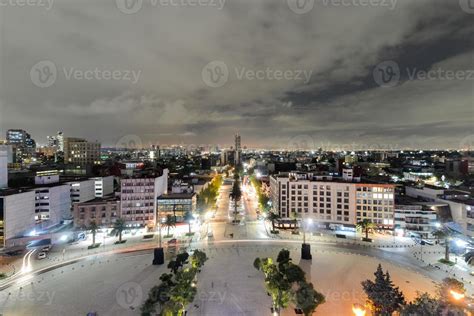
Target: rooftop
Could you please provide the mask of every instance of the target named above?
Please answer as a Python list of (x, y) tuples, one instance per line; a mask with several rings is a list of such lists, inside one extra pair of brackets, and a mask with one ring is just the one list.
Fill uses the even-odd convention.
[(158, 200), (175, 199), (190, 199), (196, 194), (194, 193), (168, 193), (170, 194), (165, 194), (158, 197)]

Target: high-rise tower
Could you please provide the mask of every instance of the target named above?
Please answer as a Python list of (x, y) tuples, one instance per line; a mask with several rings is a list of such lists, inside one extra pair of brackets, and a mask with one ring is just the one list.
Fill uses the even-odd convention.
[(241, 161), (241, 136), (238, 134), (236, 134), (235, 137), (235, 165), (240, 165)]

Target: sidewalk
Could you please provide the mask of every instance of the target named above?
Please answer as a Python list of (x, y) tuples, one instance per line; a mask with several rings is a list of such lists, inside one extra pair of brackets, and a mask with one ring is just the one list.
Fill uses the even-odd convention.
[(413, 257), (418, 260), (421, 264), (425, 264), (427, 269), (437, 270), (445, 277), (452, 277), (464, 282), (469, 294), (474, 296), (474, 277), (470, 273), (474, 271), (474, 267), (470, 266), (465, 262), (463, 257), (450, 254), (450, 260), (456, 263), (452, 266), (439, 262), (440, 259), (444, 258), (445, 254), (445, 250), (443, 246), (436, 245), (432, 246), (427, 246), (423, 247), (423, 252), (419, 249), (413, 253)]
[[(337, 237), (334, 232), (329, 232), (325, 231), (325, 232), (313, 234), (309, 233), (306, 233), (306, 240), (309, 241), (335, 243), (339, 243), (349, 245), (356, 245), (365, 247), (382, 248), (415, 248), (417, 245), (412, 239), (403, 237), (396, 237), (381, 235), (369, 235), (369, 238), (372, 238), (372, 242), (366, 242), (361, 240), (362, 236), (357, 234), (356, 236), (345, 234), (345, 238)], [(303, 233), (296, 234), (292, 234), (290, 230), (285, 231), (281, 230), (279, 234), (269, 234), (275, 238), (281, 238), (293, 240), (303, 240)]]

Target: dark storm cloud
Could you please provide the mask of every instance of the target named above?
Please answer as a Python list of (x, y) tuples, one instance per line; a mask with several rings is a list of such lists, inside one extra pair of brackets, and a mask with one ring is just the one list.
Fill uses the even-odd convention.
[[(296, 15), (283, 0), (227, 1), (222, 10), (209, 7), (153, 7), (149, 1), (143, 1), (143, 8), (134, 14), (124, 14), (115, 5), (115, 1), (56, 1), (50, 11), (35, 7), (1, 7), (0, 38), (0, 80), (1, 133), (10, 128), (26, 128), (42, 143), (46, 136), (62, 129), (68, 135), (98, 139), (107, 145), (114, 145), (122, 137), (137, 135), (146, 143), (169, 143), (230, 144), (234, 132), (240, 132), (246, 145), (279, 148), (290, 147), (301, 139), (315, 147), (352, 143), (403, 146), (453, 146), (463, 138), (474, 133), (472, 128), (474, 80), (420, 80), (408, 77), (411, 71), (443, 69), (457, 71), (473, 70), (473, 15), (463, 11), (458, 2), (441, 0), (397, 1), (394, 11), (385, 7), (325, 6), (318, 0), (310, 12)], [(396, 61), (401, 71), (400, 83), (392, 88), (379, 88), (373, 76), (374, 67), (386, 60)], [(32, 65), (47, 59), (57, 67), (57, 77), (53, 85), (41, 89), (29, 78)], [(222, 61), (228, 68), (228, 80), (220, 87), (210, 88), (203, 79), (203, 67), (211, 61)], [(96, 78), (104, 72), (136, 73), (138, 81), (125, 80), (125, 76), (111, 80)], [(68, 71), (97, 71), (92, 79), (68, 77)], [(283, 80), (272, 77), (276, 70), (296, 76)], [(300, 72), (310, 75), (309, 83), (297, 78)]]

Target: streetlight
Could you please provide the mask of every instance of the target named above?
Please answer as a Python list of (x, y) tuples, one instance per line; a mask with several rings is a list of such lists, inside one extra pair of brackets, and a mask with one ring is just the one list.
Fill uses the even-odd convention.
[(306, 244), (306, 232), (307, 228), (313, 224), (313, 219), (311, 218), (307, 218), (306, 221), (306, 228), (305, 230), (304, 223), (304, 219), (303, 222), (303, 239), (304, 237), (303, 243)]
[(463, 293), (458, 292), (454, 290), (450, 290), (450, 293), (454, 300), (459, 301), (465, 298), (465, 294)]
[(155, 248), (154, 251), (154, 258), (152, 264), (155, 265), (159, 265), (164, 264), (164, 250), (162, 246), (162, 234), (161, 230), (162, 226), (161, 217), (161, 213), (159, 209), (157, 211), (157, 221), (159, 224), (159, 247)]
[(362, 305), (358, 304), (354, 304), (352, 307), (352, 310), (355, 316), (365, 316), (366, 312)]

